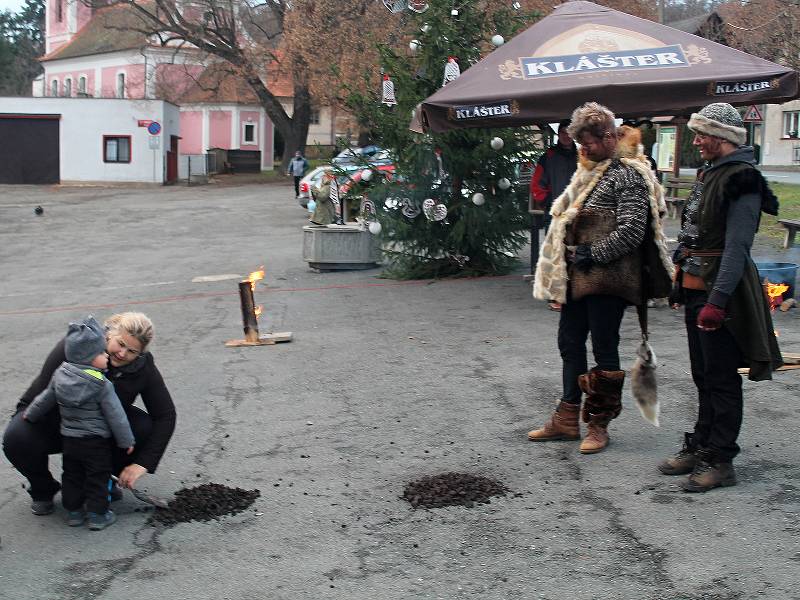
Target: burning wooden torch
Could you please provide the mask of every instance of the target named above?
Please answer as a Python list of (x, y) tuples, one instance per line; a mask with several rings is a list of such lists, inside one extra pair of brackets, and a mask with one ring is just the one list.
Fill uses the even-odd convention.
[(279, 342), (291, 341), (292, 332), (259, 334), (258, 319), (264, 307), (255, 304), (254, 292), (257, 281), (263, 279), (265, 274), (263, 265), (238, 284), (245, 339), (241, 340), (231, 340), (225, 343), (228, 347), (260, 345), (270, 345)]

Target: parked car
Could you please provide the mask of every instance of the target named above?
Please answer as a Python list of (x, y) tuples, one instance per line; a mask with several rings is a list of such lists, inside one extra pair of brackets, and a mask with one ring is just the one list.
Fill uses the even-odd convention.
[(319, 187), (324, 173), (330, 171), (332, 167), (325, 165), (327, 166), (319, 166), (312, 170), (301, 179), (299, 188), (300, 192), (298, 199), (301, 207), (307, 208), (308, 202), (311, 197), (311, 191), (312, 187)]
[(368, 160), (382, 150), (378, 145), (369, 145), (359, 148), (347, 148), (343, 150), (335, 157), (331, 161), (333, 165), (343, 165), (356, 163), (361, 159)]

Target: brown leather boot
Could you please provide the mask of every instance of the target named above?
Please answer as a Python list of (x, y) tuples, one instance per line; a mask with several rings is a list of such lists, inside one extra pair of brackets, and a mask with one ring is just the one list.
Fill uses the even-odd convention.
[(573, 404), (561, 401), (556, 410), (551, 417), (542, 428), (528, 432), (528, 440), (535, 441), (574, 440), (580, 439), (579, 423), (578, 419), (580, 408), (580, 404)]
[(706, 492), (717, 487), (735, 486), (737, 482), (734, 468), (731, 462), (721, 462), (710, 449), (701, 449), (696, 452), (697, 461), (691, 474), (681, 485), (685, 492)]
[(663, 474), (668, 475), (680, 475), (687, 474), (692, 472), (697, 462), (696, 453), (699, 448), (694, 442), (691, 434), (686, 431), (682, 449), (675, 455), (662, 461), (658, 466), (659, 471)]
[(588, 425), (587, 434), (580, 446), (580, 453), (585, 454), (593, 454), (601, 451), (609, 444), (609, 438), (607, 430), (608, 424), (619, 415), (622, 409), (621, 398), (625, 375), (625, 371), (606, 371), (595, 367), (588, 373), (579, 376), (578, 380), (580, 388), (586, 395), (582, 413), (583, 419)]

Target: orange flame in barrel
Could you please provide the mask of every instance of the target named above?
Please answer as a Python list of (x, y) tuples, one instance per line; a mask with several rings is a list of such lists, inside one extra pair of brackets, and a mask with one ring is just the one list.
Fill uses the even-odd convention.
[(780, 305), (783, 300), (783, 294), (789, 290), (790, 286), (786, 284), (776, 284), (772, 283), (767, 279), (764, 280), (764, 288), (769, 300), (771, 310), (774, 311), (776, 307)]

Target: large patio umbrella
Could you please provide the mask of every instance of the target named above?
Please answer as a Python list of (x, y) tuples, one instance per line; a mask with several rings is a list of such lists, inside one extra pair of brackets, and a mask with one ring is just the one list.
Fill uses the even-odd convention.
[(778, 103), (799, 97), (798, 73), (791, 69), (691, 34), (586, 1), (574, 0), (561, 5), (550, 14), (493, 52), (422, 103), (420, 115), (423, 126), (435, 132), (468, 127), (501, 127), (553, 122), (569, 116), (574, 108), (587, 101), (596, 101), (609, 107), (619, 117), (639, 117), (688, 114), (712, 102), (727, 102), (734, 105)]

